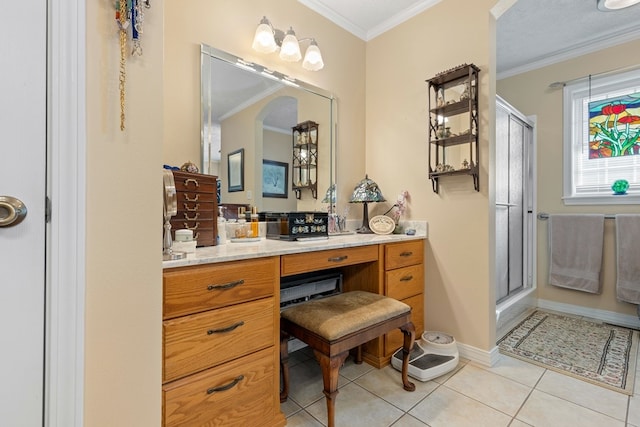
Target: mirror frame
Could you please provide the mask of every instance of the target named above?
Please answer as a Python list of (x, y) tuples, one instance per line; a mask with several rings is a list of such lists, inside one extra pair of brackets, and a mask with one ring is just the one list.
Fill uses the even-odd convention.
[[(336, 152), (337, 136), (337, 100), (332, 93), (300, 80), (288, 76), (277, 71), (271, 70), (259, 64), (246, 61), (234, 55), (212, 47), (201, 42), (201, 66), (200, 73), (201, 81), (201, 112), (200, 116), (201, 124), (201, 155), (200, 164), (202, 173), (207, 173), (204, 162), (209, 155), (204, 131), (207, 120), (210, 125), (212, 121), (211, 112), (207, 118), (204, 113), (205, 101), (202, 92), (202, 88), (210, 87), (210, 70), (205, 68), (203, 59), (204, 55), (227, 63), (239, 69), (255, 73), (265, 78), (272, 78), (279, 81), (283, 84), (298, 88), (327, 99), (330, 103), (330, 117), (331, 125), (329, 131), (330, 149), (329, 182), (327, 188), (336, 188), (337, 184)], [(333, 213), (334, 205), (329, 202), (328, 209), (329, 213)], [(324, 192), (319, 192), (317, 201), (321, 201), (324, 196)]]

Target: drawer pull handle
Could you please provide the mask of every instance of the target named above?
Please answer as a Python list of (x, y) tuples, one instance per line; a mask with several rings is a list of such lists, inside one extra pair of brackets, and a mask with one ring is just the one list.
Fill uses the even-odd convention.
[(185, 179), (184, 183), (185, 187), (188, 186), (189, 183), (193, 183), (197, 189), (198, 187), (199, 189), (199, 184), (197, 180), (192, 178), (187, 178), (189, 179)]
[(191, 202), (195, 202), (199, 200), (199, 194), (196, 194), (194, 198), (192, 199), (187, 195), (189, 194), (184, 193), (184, 197), (186, 201)]
[(411, 251), (407, 251), (400, 253), (401, 258), (402, 257), (406, 257), (414, 255), (413, 254), (413, 252)]
[(194, 240), (195, 240), (197, 241), (199, 237), (199, 232), (196, 232), (194, 235)]
[(218, 333), (223, 333), (230, 332), (238, 328), (239, 327), (244, 325), (244, 321), (241, 321), (225, 328), (217, 329), (211, 329), (207, 331), (207, 335), (210, 335)]
[(190, 218), (186, 212), (184, 214), (184, 218), (187, 220), (191, 221), (195, 221), (195, 220), (199, 219), (200, 213), (196, 213), (193, 218)]
[(332, 257), (328, 258), (328, 261), (331, 262), (340, 262), (345, 260), (349, 257), (346, 255), (342, 255), (344, 256)]
[(225, 290), (233, 288), (239, 285), (244, 284), (244, 279), (239, 279), (241, 280), (234, 281), (226, 284), (220, 285), (210, 285), (206, 288), (210, 291), (213, 290)]
[(184, 226), (185, 229), (196, 230), (199, 228), (200, 224), (201, 223), (197, 222), (196, 223), (194, 227), (189, 227), (187, 222), (183, 222)]
[(225, 391), (226, 391), (232, 388), (238, 384), (238, 383), (244, 379), (244, 375), (241, 375), (237, 377), (227, 385), (220, 386), (207, 389), (207, 394), (212, 394), (216, 392)]
[(184, 207), (185, 210), (190, 212), (194, 212), (198, 210), (199, 208), (199, 203), (194, 206), (196, 207), (192, 208), (191, 209), (187, 203), (183, 203)]
[(411, 275), (403, 277), (399, 280), (404, 282), (408, 281), (411, 281), (413, 278), (413, 276)]

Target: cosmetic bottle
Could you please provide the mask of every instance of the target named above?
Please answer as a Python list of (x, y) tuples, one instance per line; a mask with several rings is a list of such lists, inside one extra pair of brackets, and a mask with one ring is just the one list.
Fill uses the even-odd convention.
[(259, 217), (257, 209), (257, 206), (253, 206), (251, 212), (251, 236), (249, 237), (259, 237)]
[(226, 224), (226, 220), (224, 216), (224, 208), (219, 206), (219, 215), (217, 219), (217, 228), (218, 236), (217, 243), (220, 245), (227, 243)]

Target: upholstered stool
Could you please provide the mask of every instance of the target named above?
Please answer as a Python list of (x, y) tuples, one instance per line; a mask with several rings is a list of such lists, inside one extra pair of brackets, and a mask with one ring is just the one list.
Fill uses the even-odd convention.
[(321, 366), (327, 405), (328, 427), (334, 427), (335, 401), (338, 390), (339, 369), (344, 362), (350, 350), (393, 330), (399, 328), (404, 333), (402, 376), (403, 388), (408, 391), (415, 391), (415, 385), (408, 380), (408, 367), (409, 355), (414, 343), (415, 329), (411, 319), (411, 307), (392, 298), (364, 291), (353, 291), (303, 303), (284, 310), (281, 314), (281, 366), (283, 382), (283, 389), (281, 393), (281, 403), (287, 399), (289, 390), (288, 351), (287, 343), (290, 336), (296, 337), (311, 347)]

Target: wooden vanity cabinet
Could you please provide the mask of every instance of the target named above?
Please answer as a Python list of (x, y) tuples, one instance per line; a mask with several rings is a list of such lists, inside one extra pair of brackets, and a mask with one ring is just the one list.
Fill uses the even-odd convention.
[[(410, 241), (380, 245), (380, 260), (377, 267), (379, 272), (380, 280), (378, 284), (380, 293), (403, 302), (411, 307), (411, 320), (416, 328), (416, 339), (420, 338), (424, 329), (424, 240), (412, 240)], [(389, 333), (366, 344), (363, 350), (363, 359), (377, 368), (381, 368), (389, 364), (394, 352), (402, 346), (403, 338), (402, 333), (398, 330)], [(368, 286), (373, 287), (373, 283), (369, 277)], [(373, 292), (375, 289), (364, 289)]]
[(163, 427), (183, 426), (224, 425), (285, 426), (285, 419), (280, 410), (279, 395), (280, 386), (279, 375), (279, 256), (195, 266), (167, 269), (163, 272)]
[[(281, 256), (281, 275), (283, 276), (332, 268), (339, 268), (343, 275), (343, 291), (362, 290), (392, 297), (409, 305), (412, 309), (412, 320), (416, 328), (416, 339), (420, 338), (424, 328), (424, 239), (401, 242), (309, 252)], [(368, 363), (378, 368), (388, 365), (392, 355), (398, 348), (402, 347), (403, 339), (402, 333), (398, 330), (371, 341), (363, 346), (363, 359)]]

